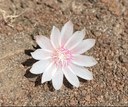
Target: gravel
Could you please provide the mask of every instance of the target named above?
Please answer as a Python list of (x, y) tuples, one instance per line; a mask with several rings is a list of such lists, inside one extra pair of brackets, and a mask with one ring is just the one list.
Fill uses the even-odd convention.
[[(2, 14), (2, 11), (0, 11), (0, 72), (0, 106), (47, 106), (56, 106), (82, 106), (86, 105), (99, 106), (127, 106), (128, 104), (128, 39), (128, 0), (0, 0), (0, 9), (6, 11), (5, 18)], [(87, 81), (81, 80), (81, 84), (79, 88), (72, 87), (65, 79), (62, 89), (57, 91), (53, 89), (50, 81), (44, 84), (40, 84), (40, 75), (33, 75), (29, 73), (29, 69), (35, 61), (30, 57), (30, 52), (34, 51), (37, 46), (33, 38), (36, 35), (45, 35), (49, 37), (53, 24), (54, 25), (61, 28), (64, 23), (68, 21), (68, 20), (72, 20), (74, 24), (75, 30), (86, 28), (86, 34), (85, 38), (92, 38), (96, 39), (96, 46), (85, 54), (94, 56), (97, 59), (98, 63), (97, 65), (88, 69), (93, 72), (94, 78), (92, 81)], [(20, 15), (16, 17), (12, 18), (11, 19), (11, 15)]]

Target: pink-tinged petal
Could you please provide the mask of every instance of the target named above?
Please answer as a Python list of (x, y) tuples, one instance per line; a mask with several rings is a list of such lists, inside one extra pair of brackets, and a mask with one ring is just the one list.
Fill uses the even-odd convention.
[(79, 83), (80, 84), (77, 76), (67, 67), (63, 69), (63, 72), (66, 78), (73, 86), (78, 87), (79, 87)]
[(54, 63), (50, 62), (52, 63), (48, 65), (43, 74), (41, 79), (41, 83), (43, 83), (47, 81), (50, 81), (52, 78), (57, 69), (56, 70), (56, 65), (55, 67)]
[(31, 69), (30, 70), (31, 73), (36, 74), (40, 74), (44, 72), (47, 67), (50, 63), (50, 61), (48, 60), (41, 60), (43, 61), (39, 61), (33, 64)]
[(78, 56), (74, 56), (72, 60), (72, 64), (73, 63), (80, 66), (90, 67), (95, 65), (96, 63), (97, 65), (97, 61), (92, 57), (90, 56), (80, 55), (76, 55)]
[(54, 48), (59, 48), (60, 44), (59, 46), (60, 40), (60, 35), (61, 37), (60, 31), (57, 27), (53, 26), (50, 38), (51, 38), (51, 42)]
[(63, 81), (63, 71), (60, 69), (58, 69), (55, 73), (52, 78), (52, 82), (53, 86), (56, 90), (58, 90), (62, 87)]
[(73, 64), (69, 64), (71, 65), (69, 66), (72, 71), (73, 72), (79, 77), (80, 77), (87, 80), (92, 80), (93, 78), (92, 72), (91, 72), (87, 69), (83, 67), (78, 66)]
[(71, 50), (73, 54), (81, 54), (92, 48), (95, 44), (95, 39), (87, 39), (85, 40), (84, 40), (77, 46)]
[(53, 50), (53, 49), (50, 39), (44, 36), (35, 36), (35, 39), (37, 43), (41, 48), (49, 51)]
[(66, 43), (64, 47), (70, 50), (73, 48), (74, 48), (84, 39), (85, 33), (85, 29), (81, 30), (83, 31), (76, 31), (72, 36)]
[(69, 21), (62, 27), (61, 34), (61, 45), (64, 46), (64, 45), (71, 36), (72, 36), (73, 32), (73, 23), (70, 21)]
[(31, 52), (32, 57), (37, 60), (41, 60), (50, 59), (51, 58), (51, 54), (53, 53), (43, 50), (44, 49), (38, 49), (33, 52)]

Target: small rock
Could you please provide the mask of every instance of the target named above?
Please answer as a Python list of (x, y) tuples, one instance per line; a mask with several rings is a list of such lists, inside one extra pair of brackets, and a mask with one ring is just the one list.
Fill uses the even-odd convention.
[(72, 106), (76, 106), (78, 103), (78, 101), (74, 99), (71, 99), (70, 103)]
[(72, 11), (77, 14), (79, 14), (83, 11), (84, 7), (83, 4), (82, 4), (78, 2), (74, 1), (73, 3), (72, 1)]
[(120, 5), (120, 1), (118, 0), (101, 0), (101, 2), (105, 3), (106, 7), (107, 5), (109, 10), (110, 11), (115, 15), (119, 16), (123, 13), (121, 11), (122, 9)]
[(120, 55), (119, 57), (119, 61), (122, 63), (128, 63), (128, 57), (123, 55)]
[(90, 95), (87, 95), (85, 99), (86, 99), (86, 101), (90, 102), (91, 98), (90, 100)]

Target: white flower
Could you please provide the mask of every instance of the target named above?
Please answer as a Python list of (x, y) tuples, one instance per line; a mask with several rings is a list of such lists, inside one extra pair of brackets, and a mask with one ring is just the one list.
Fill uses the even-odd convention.
[(57, 90), (60, 89), (63, 83), (63, 76), (67, 77), (66, 78), (73, 86), (78, 87), (80, 83), (79, 82), (78, 77), (80, 77), (87, 80), (92, 80), (93, 78), (92, 73), (86, 68), (84, 67), (90, 67), (96, 64), (97, 62), (92, 56), (79, 55), (82, 54), (94, 46), (95, 42), (95, 40), (93, 39), (87, 39), (83, 40), (85, 35), (85, 29), (84, 29), (81, 31), (75, 31), (77, 32), (73, 33), (73, 25), (71, 21), (68, 21), (63, 27), (61, 31), (57, 28), (54, 25), (50, 36), (50, 39), (44, 36), (36, 36), (35, 39), (37, 43), (40, 47), (42, 49), (38, 49), (31, 53), (32, 57), (37, 60), (40, 60), (33, 64), (33, 65), (31, 69), (30, 70), (31, 73), (36, 74), (42, 74), (41, 83), (43, 83), (47, 81), (51, 81), (52, 80), (53, 87)]

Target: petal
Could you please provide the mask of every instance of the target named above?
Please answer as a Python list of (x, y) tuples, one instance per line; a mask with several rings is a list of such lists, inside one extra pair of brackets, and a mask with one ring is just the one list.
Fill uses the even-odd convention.
[(42, 36), (35, 36), (35, 39), (37, 43), (42, 49), (49, 50), (53, 50), (53, 48), (51, 44), (50, 39), (46, 38), (48, 37)]
[(93, 78), (92, 72), (91, 72), (87, 69), (83, 67), (80, 67), (76, 65), (72, 64), (69, 65), (71, 66), (69, 66), (72, 71), (73, 72), (78, 76), (84, 79), (88, 80), (92, 80)]
[(63, 72), (66, 78), (73, 86), (78, 87), (79, 87), (79, 81), (77, 76), (67, 67), (63, 69)]
[(60, 35), (60, 30), (54, 26), (53, 27), (50, 38), (51, 38), (51, 42), (54, 48), (58, 48), (59, 46), (60, 41), (60, 37), (61, 33)]
[(65, 45), (65, 49), (66, 48), (70, 50), (75, 47), (84, 39), (85, 33), (85, 29), (81, 30), (83, 31), (76, 31), (72, 36), (67, 42)]
[(43, 83), (47, 81), (50, 81), (51, 80), (53, 75), (56, 71), (56, 66), (52, 63), (48, 65), (44, 72), (42, 76), (41, 83)]
[(71, 49), (72, 53), (77, 54), (81, 54), (85, 52), (91, 48), (95, 45), (95, 39), (87, 39), (82, 42), (77, 46), (73, 49), (72, 50)]
[(70, 21), (68, 21), (63, 27), (61, 31), (61, 45), (64, 46), (64, 45), (71, 36), (72, 36), (73, 32), (73, 23)]
[(97, 65), (97, 61), (92, 57), (90, 56), (80, 55), (76, 55), (78, 56), (74, 56), (72, 60), (72, 64), (73, 63), (80, 66), (90, 67), (95, 65), (96, 63)]
[(31, 69), (30, 70), (31, 73), (36, 74), (40, 74), (44, 72), (44, 71), (50, 63), (50, 61), (48, 60), (41, 60), (43, 61), (39, 61), (33, 64)]
[(37, 60), (43, 60), (51, 58), (51, 54), (53, 54), (49, 52), (42, 49), (38, 49), (33, 52), (31, 52), (32, 57)]
[(56, 90), (59, 90), (61, 87), (63, 83), (63, 73), (61, 69), (58, 69), (55, 73), (52, 78), (52, 82), (53, 86)]

